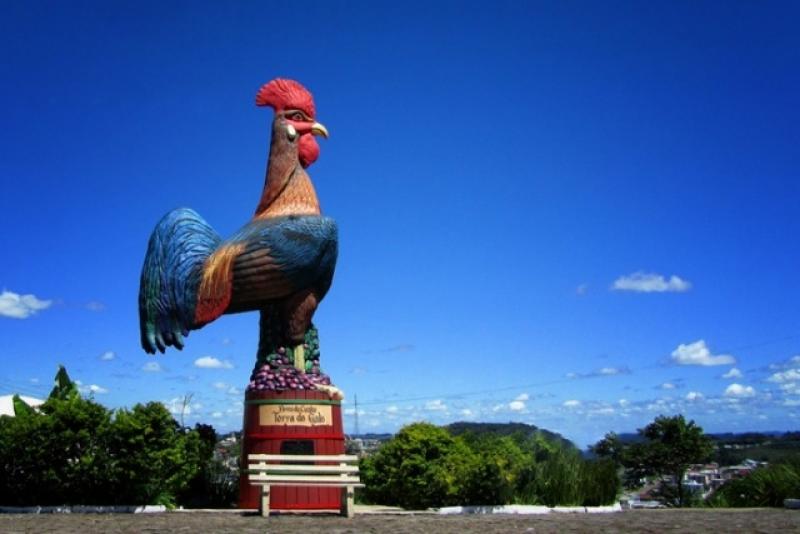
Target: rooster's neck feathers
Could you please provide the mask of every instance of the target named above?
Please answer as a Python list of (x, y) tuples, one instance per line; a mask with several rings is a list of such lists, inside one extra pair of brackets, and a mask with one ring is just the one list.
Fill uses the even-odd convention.
[(292, 215), (317, 215), (321, 213), (318, 199), (314, 188), (308, 175), (299, 162), (297, 154), (297, 148), (287, 136), (285, 125), (280, 117), (276, 117), (273, 126), (269, 157), (264, 187), (261, 198), (253, 218), (259, 219)]

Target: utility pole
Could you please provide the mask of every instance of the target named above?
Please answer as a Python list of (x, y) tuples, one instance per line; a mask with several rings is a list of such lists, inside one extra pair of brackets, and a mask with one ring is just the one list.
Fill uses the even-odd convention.
[(184, 415), (191, 402), (194, 393), (189, 393), (184, 396), (182, 400), (182, 404), (180, 416), (181, 422), (181, 426), (185, 431)]
[(354, 437), (360, 435), (359, 426), (359, 413), (357, 395), (354, 395), (354, 419), (355, 417), (354, 424)]

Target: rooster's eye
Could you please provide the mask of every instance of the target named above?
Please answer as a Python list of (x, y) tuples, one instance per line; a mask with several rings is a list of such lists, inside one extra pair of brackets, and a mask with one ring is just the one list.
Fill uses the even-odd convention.
[(304, 119), (303, 115), (302, 114), (298, 112), (299, 113), (293, 113), (290, 118), (293, 120), (299, 121), (303, 121)]

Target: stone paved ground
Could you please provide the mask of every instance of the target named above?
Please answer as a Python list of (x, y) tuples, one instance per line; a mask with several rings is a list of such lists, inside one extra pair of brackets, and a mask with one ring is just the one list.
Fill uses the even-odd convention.
[(714, 532), (718, 533), (749, 532), (800, 532), (800, 511), (773, 509), (715, 510), (638, 510), (607, 514), (552, 514), (533, 516), (510, 515), (458, 516), (444, 516), (425, 514), (385, 515), (358, 515), (351, 520), (331, 515), (293, 515), (273, 516), (268, 519), (249, 514), (214, 512), (181, 512), (146, 514), (0, 514), (0, 533), (144, 533), (247, 532), (342, 533), (410, 533), (461, 534), (476, 532), (483, 534), (514, 532), (638, 532), (651, 533), (674, 532)]

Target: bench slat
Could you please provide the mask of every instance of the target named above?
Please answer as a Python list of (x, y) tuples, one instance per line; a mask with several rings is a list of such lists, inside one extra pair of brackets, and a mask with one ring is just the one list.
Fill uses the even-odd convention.
[(343, 485), (360, 484), (360, 480), (358, 477), (333, 475), (329, 476), (299, 475), (277, 475), (251, 474), (248, 479), (252, 482), (258, 482), (274, 484), (280, 484), (286, 482), (309, 483), (322, 483), (334, 485)]
[(271, 472), (293, 472), (297, 471), (302, 472), (325, 473), (359, 473), (359, 466), (343, 465), (300, 465), (270, 464), (260, 463), (258, 464), (249, 464), (248, 468), (250, 471)]
[(260, 454), (249, 454), (248, 461), (262, 462), (269, 461), (294, 462), (306, 461), (325, 462), (358, 462), (358, 457), (354, 455), (282, 455)]
[(278, 482), (274, 483), (266, 482), (256, 482), (250, 481), (251, 485), (260, 486), (280, 486), (282, 487), (287, 486), (310, 487), (327, 487), (331, 488), (342, 487), (350, 487), (354, 488), (359, 487), (365, 487), (364, 483), (348, 483), (344, 484), (338, 483), (300, 482)]

